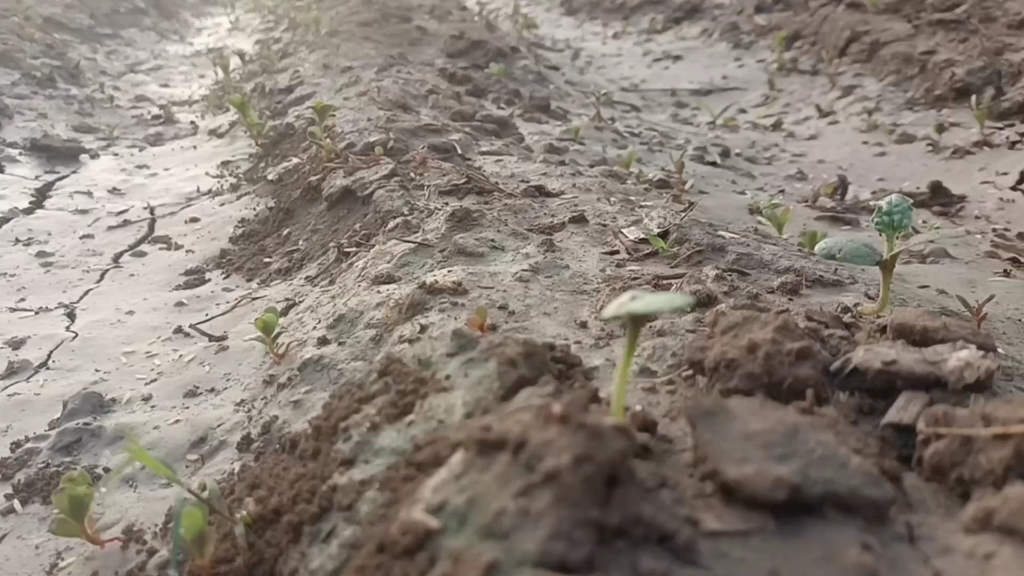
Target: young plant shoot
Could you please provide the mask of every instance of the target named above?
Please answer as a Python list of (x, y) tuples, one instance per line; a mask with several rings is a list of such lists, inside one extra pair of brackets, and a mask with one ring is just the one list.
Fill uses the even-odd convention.
[(975, 301), (975, 304), (970, 304), (966, 298), (958, 294), (954, 295), (960, 304), (975, 322), (977, 328), (980, 330), (987, 319), (989, 314), (985, 311), (985, 307), (995, 298), (996, 294), (991, 294), (981, 301)]
[(171, 557), (177, 574), (183, 574), (187, 573), (181, 567), (183, 560), (196, 568), (199, 573), (208, 576), (212, 574), (212, 567), (211, 562), (214, 550), (214, 540), (213, 535), (209, 528), (209, 508), (201, 502), (196, 500), (187, 500), (183, 498), (177, 503), (172, 530), (172, 548)]
[(264, 344), (270, 356), (275, 364), (280, 364), (287, 355), (292, 342), (281, 345), (280, 338), (284, 331), (284, 328), (280, 326), (280, 311), (275, 307), (269, 307), (264, 310), (263, 314), (254, 321), (254, 325), (259, 333), (259, 337)]
[(49, 525), (48, 531), (55, 536), (69, 538), (76, 538), (103, 549), (107, 543), (123, 541), (122, 537), (104, 538), (97, 527), (98, 520), (92, 513), (92, 507), (95, 495), (92, 478), (85, 470), (77, 469), (64, 474), (57, 489), (50, 495), (56, 512)]
[(337, 155), (338, 149), (334, 146), (331, 134), (331, 121), (336, 116), (337, 107), (322, 101), (318, 101), (311, 106), (311, 119), (314, 124), (307, 129), (307, 137), (310, 142), (320, 150), (325, 161), (328, 161)]
[(229, 98), (229, 105), (235, 110), (247, 132), (257, 147), (261, 147), (265, 141), (267, 125), (259, 116), (248, 97), (236, 94)]
[(774, 198), (761, 205), (761, 216), (758, 217), (758, 221), (771, 227), (776, 231), (779, 236), (783, 236), (786, 228), (791, 218), (792, 208), (788, 206), (784, 206), (776, 199)]
[(622, 355), (616, 369), (611, 404), (611, 416), (620, 421), (625, 421), (627, 393), (630, 384), (632, 368), (642, 327), (661, 314), (675, 313), (689, 310), (694, 305), (694, 299), (689, 295), (671, 292), (651, 292), (639, 290), (631, 290), (619, 296), (606, 306), (601, 314), (603, 320), (622, 320), (626, 325), (626, 340)]
[(808, 252), (814, 253), (815, 249), (819, 243), (827, 238), (827, 233), (823, 231), (813, 229), (811, 230), (804, 230), (801, 234), (801, 246)]
[(488, 321), (488, 311), (486, 307), (482, 306), (477, 306), (473, 315), (467, 319), (467, 325), (472, 329), (481, 335), (489, 333), (491, 330), (491, 326)]
[(865, 315), (876, 316), (886, 311), (889, 307), (895, 270), (900, 257), (904, 251), (912, 247), (929, 242), (937, 238), (937, 234), (928, 234), (897, 246), (897, 241), (913, 233), (914, 211), (912, 200), (901, 194), (895, 193), (885, 198), (876, 205), (871, 221), (873, 228), (885, 238), (885, 253), (881, 252), (873, 245), (847, 238), (828, 238), (821, 241), (816, 245), (814, 251), (818, 256), (828, 260), (863, 266), (877, 267), (880, 272), (880, 284), (878, 301), (873, 305), (862, 306), (860, 312)]

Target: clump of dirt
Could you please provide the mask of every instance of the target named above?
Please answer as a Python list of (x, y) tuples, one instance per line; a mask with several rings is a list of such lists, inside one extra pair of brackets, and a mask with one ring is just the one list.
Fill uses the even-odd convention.
[(568, 413), (557, 405), (528, 408), (486, 416), (435, 436), (402, 465), (386, 475), (395, 482), (385, 486), (406, 496), (370, 530), (370, 535), (343, 574), (379, 576), (434, 573), (513, 574), (536, 570), (564, 573), (589, 573), (599, 570), (619, 574), (646, 574), (652, 564), (671, 574), (698, 565), (696, 533), (679, 490), (655, 462), (638, 458), (648, 453), (629, 430), (583, 413)]
[(16, 498), (23, 504), (27, 504), (37, 502), (43, 505), (49, 505), (51, 501), (51, 494), (59, 486), (61, 478), (68, 471), (79, 468), (87, 472), (92, 478), (94, 483), (98, 483), (109, 469), (105, 470), (98, 466), (92, 465), (80, 466), (70, 460), (59, 463), (44, 462), (40, 467), (30, 471), (13, 483), (11, 489)]
[[(309, 421), (307, 428), (284, 438), (276, 449), (258, 454), (253, 463), (245, 465), (224, 483), (223, 494), (232, 510), (249, 509), (251, 518), (248, 566), (239, 566), (239, 555), (231, 527), (222, 522), (215, 523), (217, 540), (221, 543), (213, 562), (217, 574), (249, 574), (249, 567), (258, 566), (261, 574), (276, 574), (280, 562), (290, 548), (300, 541), (305, 527), (315, 524), (332, 506), (335, 486), (330, 482), (333, 475), (352, 463), (352, 459), (334, 451), (336, 443), (357, 430), (372, 430), (400, 420), (411, 413), (418, 402), (444, 388), (439, 381), (389, 355), (381, 363), (374, 378), (366, 382), (343, 384), (325, 403), (321, 411)], [(368, 406), (379, 400), (375, 410), (367, 410)], [(245, 505), (248, 498), (252, 498), (252, 506)]]
[(1002, 399), (971, 408), (960, 408), (944, 405), (929, 407), (920, 417), (919, 427), (946, 429), (935, 432), (919, 432), (914, 464), (922, 478), (944, 484), (962, 497), (968, 497), (980, 489), (1000, 489), (1012, 480), (1024, 477), (1024, 434), (1007, 434), (977, 433), (977, 429), (1005, 426), (1024, 426), (1024, 401), (1017, 399)]
[(29, 447), (15, 452), (11, 455), (0, 458), (0, 480), (5, 482), (13, 480), (20, 471), (32, 463), (36, 456), (40, 454), (42, 450), (40, 447)]
[(695, 373), (708, 379), (708, 384), (724, 396), (761, 394), (781, 402), (804, 400), (810, 390), (818, 399), (827, 397), (828, 371), (831, 359), (818, 343), (799, 326), (794, 318), (786, 313), (764, 313), (744, 311), (723, 311), (710, 314), (707, 334), (696, 338), (686, 346), (684, 361)]
[(961, 2), (925, 0), (879, 1), (876, 9), (868, 10), (869, 2), (836, 4), (830, 0), (787, 0), (780, 2), (748, 0), (744, 10), (748, 18), (756, 17), (758, 24), (749, 26), (750, 32), (765, 35), (784, 30), (790, 34), (790, 44), (794, 53), (811, 55), (815, 62), (824, 54), (835, 61), (863, 65), (879, 77), (908, 85), (917, 100), (932, 105), (966, 104), (972, 95), (989, 93), (1002, 98), (996, 114), (1000, 120), (1015, 117), (1024, 112), (1024, 68), (1020, 65), (1024, 44), (1020, 31), (1024, 28), (1024, 6), (997, 0), (974, 1), (967, 12), (960, 11)]
[(960, 341), (973, 345), (979, 349), (988, 352), (997, 352), (997, 347), (994, 336), (980, 330), (974, 325), (963, 319), (940, 316), (927, 310), (910, 308), (900, 308), (893, 311), (885, 326), (887, 336), (893, 340), (901, 340), (913, 346), (924, 348), (942, 344), (954, 344)]
[(998, 492), (986, 495), (971, 501), (962, 513), (962, 526), (966, 532), (980, 532), (987, 531), (998, 532), (1019, 538), (1024, 539), (1024, 483), (1016, 479)]

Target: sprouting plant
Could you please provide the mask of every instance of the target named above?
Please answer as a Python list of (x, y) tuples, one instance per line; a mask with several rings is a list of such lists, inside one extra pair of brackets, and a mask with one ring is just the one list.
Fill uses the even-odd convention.
[(595, 111), (591, 117), (591, 121), (601, 124), (607, 123), (602, 111), (602, 105), (608, 101), (610, 97), (606, 90), (592, 92), (593, 104)]
[(889, 307), (894, 274), (900, 257), (905, 250), (931, 241), (937, 238), (941, 231), (936, 231), (897, 245), (897, 241), (913, 234), (914, 212), (912, 200), (901, 194), (894, 193), (880, 201), (876, 206), (871, 221), (873, 228), (885, 238), (886, 245), (884, 254), (871, 244), (847, 238), (829, 238), (819, 242), (815, 248), (815, 253), (822, 258), (856, 265), (878, 267), (881, 277), (878, 301), (873, 305), (861, 306), (860, 313), (874, 317), (886, 311)]
[(774, 37), (775, 66), (777, 71), (785, 71), (787, 67), (786, 58), (786, 53), (789, 47), (790, 34), (786, 31), (777, 31)]
[(981, 301), (975, 301), (974, 305), (970, 304), (967, 299), (958, 294), (954, 296), (965, 310), (972, 318), (975, 322), (977, 328), (981, 330), (983, 323), (988, 319), (988, 312), (985, 312), (985, 307), (995, 298), (995, 294), (991, 294)]
[(467, 325), (478, 333), (483, 334), (489, 333), (491, 331), (491, 327), (488, 321), (488, 311), (486, 307), (482, 306), (478, 306), (474, 311), (474, 314), (467, 319)]
[(737, 121), (735, 117), (731, 116), (723, 118), (723, 117), (732, 107), (734, 103), (728, 103), (716, 112), (711, 106), (701, 101), (700, 106), (709, 116), (708, 126), (719, 126), (717, 125), (731, 126), (736, 125)]
[(670, 152), (670, 159), (672, 163), (672, 170), (675, 180), (675, 188), (680, 191), (689, 191), (692, 187), (694, 183), (693, 179), (686, 179), (684, 174), (685, 168), (685, 156), (683, 152), (679, 152), (678, 156), (673, 156)]
[(800, 237), (801, 241), (801, 246), (807, 251), (813, 253), (817, 245), (828, 236), (826, 232), (819, 230), (811, 229), (813, 230), (805, 230), (802, 232)]
[(487, 70), (488, 73), (497, 78), (505, 78), (507, 75), (507, 66), (503, 63), (495, 63), (490, 64)]
[(758, 217), (758, 221), (771, 227), (776, 231), (779, 236), (784, 235), (785, 229), (791, 219), (792, 208), (788, 206), (784, 206), (778, 199), (773, 198), (761, 204), (760, 216)]
[(334, 145), (331, 135), (331, 121), (336, 115), (337, 107), (322, 101), (318, 101), (311, 106), (311, 118), (314, 124), (307, 129), (307, 137), (316, 147), (320, 149), (325, 160), (329, 160), (337, 154), (338, 150)]
[(578, 125), (574, 125), (571, 130), (572, 138), (573, 142), (577, 143), (577, 144), (581, 142), (582, 138), (582, 127)]
[[(124, 449), (128, 458), (110, 473), (104, 481), (111, 482), (119, 478), (133, 465), (140, 465), (151, 473), (186, 491), (194, 502), (185, 505), (179, 509), (179, 516), (176, 520), (177, 528), (174, 533), (175, 538), (182, 538), (187, 550), (192, 546), (194, 551), (205, 551), (207, 546), (213, 546), (204, 539), (208, 537), (204, 529), (199, 526), (196, 511), (190, 512), (185, 517), (180, 513), (190, 508), (201, 507), (199, 511), (203, 513), (203, 527), (208, 525), (210, 512), (231, 523), (240, 551), (244, 557), (248, 550), (246, 535), (246, 527), (252, 522), (247, 509), (235, 513), (231, 511), (216, 482), (211, 480), (202, 482), (196, 487), (190, 486), (179, 476), (172, 465), (153, 455), (129, 434)], [(184, 534), (182, 521), (187, 521), (188, 532)], [(191, 559), (197, 557), (190, 554)]]
[(941, 121), (937, 121), (933, 126), (933, 131), (936, 136), (935, 144), (936, 148), (940, 148), (943, 135), (948, 131), (948, 127), (945, 123)]
[(272, 359), (275, 364), (280, 364), (287, 354), (292, 342), (281, 345), (280, 338), (284, 331), (284, 328), (280, 326), (280, 311), (275, 307), (272, 306), (265, 309), (262, 315), (257, 318), (254, 323), (260, 337)]
[(656, 249), (659, 254), (666, 255), (672, 254), (675, 252), (673, 248), (669, 246), (668, 242), (655, 233), (650, 233), (647, 238), (648, 242)]
[(247, 132), (258, 147), (263, 145), (266, 135), (267, 123), (262, 120), (250, 101), (249, 98), (243, 95), (236, 94), (229, 97), (229, 104), (237, 113)]
[(97, 528), (98, 520), (92, 513), (92, 509), (95, 493), (92, 479), (88, 473), (81, 469), (75, 469), (64, 474), (57, 489), (50, 495), (56, 512), (49, 525), (48, 531), (55, 536), (80, 539), (101, 549), (106, 545), (113, 542), (124, 542), (122, 537), (104, 538)]
[(990, 118), (992, 110), (992, 101), (991, 97), (984, 97), (979, 99), (978, 94), (971, 95), (970, 105), (982, 139), (985, 139), (986, 135), (985, 128), (987, 123)]
[(672, 292), (651, 292), (639, 290), (631, 290), (621, 295), (608, 304), (601, 313), (602, 320), (621, 320), (625, 322), (626, 332), (626, 339), (622, 354), (616, 369), (611, 402), (611, 416), (620, 421), (625, 420), (627, 393), (631, 379), (631, 374), (641, 330), (643, 326), (652, 321), (660, 314), (673, 313), (689, 310), (695, 301), (690, 295)]
[(630, 148), (624, 156), (619, 161), (618, 166), (627, 171), (632, 171), (637, 163), (639, 156), (635, 149)]
[(181, 561), (184, 559), (196, 568), (198, 572), (207, 576), (212, 575), (212, 567), (211, 563), (215, 545), (215, 541), (209, 527), (209, 508), (201, 501), (182, 498), (177, 504), (172, 527), (172, 547), (171, 558), (177, 574), (184, 574), (185, 570), (181, 566)]

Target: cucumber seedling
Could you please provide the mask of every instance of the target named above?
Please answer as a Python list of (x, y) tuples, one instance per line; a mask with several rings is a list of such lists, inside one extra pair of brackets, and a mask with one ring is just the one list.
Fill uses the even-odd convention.
[(783, 236), (792, 214), (792, 208), (788, 206), (784, 206), (777, 199), (773, 198), (772, 199), (762, 203), (758, 221), (771, 227), (776, 231), (779, 236)]
[(265, 141), (267, 129), (267, 123), (261, 118), (248, 97), (243, 95), (235, 94), (230, 97), (228, 101), (229, 105), (235, 110), (241, 122), (252, 140), (257, 147), (262, 147)]
[(967, 299), (957, 293), (955, 297), (964, 309), (971, 317), (980, 331), (981, 327), (988, 317), (988, 312), (985, 312), (985, 307), (995, 298), (995, 294), (991, 294), (981, 301), (975, 301), (974, 305), (970, 304)]
[(336, 115), (337, 107), (318, 100), (310, 109), (311, 113), (310, 118), (314, 124), (307, 129), (307, 137), (310, 142), (321, 151), (324, 160), (329, 161), (337, 155), (338, 150), (334, 144), (331, 133), (333, 126), (331, 122)]
[(57, 489), (50, 496), (56, 510), (47, 530), (52, 534), (59, 537), (80, 539), (101, 549), (110, 543), (125, 541), (120, 537), (104, 538), (98, 527), (98, 519), (93, 513), (93, 507), (95, 492), (92, 479), (88, 473), (80, 468), (63, 474)]
[(272, 306), (265, 309), (262, 315), (255, 319), (254, 324), (258, 332), (258, 337), (264, 344), (268, 353), (275, 364), (280, 364), (286, 356), (293, 342), (288, 342), (282, 346), (280, 339), (285, 329), (280, 325), (280, 311), (275, 307)]

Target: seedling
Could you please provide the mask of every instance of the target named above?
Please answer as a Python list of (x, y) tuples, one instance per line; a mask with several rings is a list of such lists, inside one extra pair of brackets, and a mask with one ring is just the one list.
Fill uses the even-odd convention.
[(947, 125), (941, 121), (937, 121), (933, 126), (933, 132), (936, 134), (935, 147), (937, 149), (941, 148), (941, 141), (943, 136), (948, 130)]
[(591, 121), (601, 124), (605, 124), (606, 120), (602, 112), (602, 106), (609, 98), (608, 92), (604, 90), (592, 92), (593, 100), (593, 104), (595, 111), (591, 117)]
[(737, 124), (736, 118), (731, 116), (723, 119), (723, 117), (732, 107), (734, 103), (729, 103), (717, 112), (707, 104), (702, 102), (700, 106), (709, 116), (708, 126), (714, 127), (719, 125), (730, 126)]
[(114, 542), (124, 542), (122, 537), (104, 538), (97, 527), (98, 520), (93, 514), (92, 507), (95, 496), (92, 478), (85, 470), (77, 469), (64, 474), (57, 489), (50, 496), (56, 510), (47, 530), (55, 536), (67, 538), (77, 538), (102, 549), (108, 544)]
[(775, 63), (776, 70), (781, 71), (779, 72), (787, 70), (786, 53), (789, 48), (789, 42), (790, 36), (787, 31), (778, 31), (774, 37), (774, 48), (776, 60)]
[(630, 148), (626, 154), (619, 160), (619, 167), (627, 171), (632, 171), (634, 168), (639, 158), (638, 154), (634, 148)]
[(611, 416), (619, 421), (625, 421), (627, 393), (631, 379), (631, 373), (642, 327), (652, 321), (660, 314), (674, 313), (689, 310), (695, 301), (690, 295), (672, 292), (651, 292), (639, 290), (631, 290), (619, 296), (606, 306), (601, 314), (603, 320), (623, 320), (626, 327), (626, 340), (622, 355), (616, 369), (611, 405)]
[(784, 206), (777, 199), (774, 198), (761, 204), (761, 216), (757, 217), (758, 221), (771, 227), (776, 231), (779, 236), (783, 236), (786, 228), (791, 218), (792, 208), (788, 206)]
[(971, 95), (970, 104), (974, 118), (977, 124), (982, 140), (986, 139), (986, 134), (985, 130), (987, 122), (990, 118), (992, 110), (992, 101), (990, 97), (979, 98), (977, 94)]
[(467, 319), (467, 325), (475, 331), (481, 334), (486, 334), (491, 332), (491, 326), (488, 322), (488, 311), (486, 307), (483, 306), (479, 306), (475, 309), (474, 314)]
[(982, 301), (975, 301), (974, 305), (970, 304), (967, 299), (958, 294), (954, 296), (965, 310), (972, 318), (975, 322), (977, 328), (981, 330), (983, 323), (988, 319), (988, 313), (984, 311), (985, 307), (995, 298), (995, 294), (991, 294)]
[(332, 127), (330, 123), (336, 114), (337, 106), (318, 101), (311, 106), (311, 118), (314, 124), (307, 129), (307, 137), (312, 144), (321, 150), (324, 160), (328, 161), (336, 155), (338, 151), (334, 144), (331, 135)]
[(247, 132), (258, 147), (262, 146), (265, 140), (267, 126), (266, 122), (261, 119), (258, 113), (252, 105), (248, 97), (236, 94), (229, 98), (229, 104), (237, 113)]
[(878, 299), (875, 304), (862, 306), (859, 311), (866, 316), (878, 316), (889, 308), (892, 284), (896, 267), (900, 257), (905, 250), (935, 240), (942, 231), (936, 231), (897, 245), (897, 241), (913, 233), (914, 213), (912, 200), (901, 194), (894, 193), (884, 199), (877, 204), (871, 220), (873, 228), (885, 238), (886, 246), (884, 254), (871, 244), (847, 238), (830, 238), (819, 242), (815, 248), (815, 253), (822, 258), (856, 265), (877, 267), (880, 272), (880, 286)]
[(501, 63), (491, 63), (487, 70), (488, 73), (497, 78), (505, 78), (507, 75), (507, 69), (505, 64)]
[(582, 138), (582, 127), (578, 125), (572, 127), (571, 131), (572, 137), (573, 142), (579, 144)]
[(177, 574), (185, 574), (185, 570), (181, 569), (181, 561), (184, 557), (201, 574), (208, 576), (212, 575), (212, 561), (215, 544), (212, 532), (209, 529), (209, 508), (199, 500), (187, 500), (183, 498), (177, 504), (172, 527), (172, 548), (171, 557)]
[(647, 238), (648, 242), (657, 250), (659, 254), (666, 255), (674, 254), (674, 250), (669, 246), (667, 242), (655, 233), (650, 233)]
[(262, 315), (253, 322), (259, 334), (259, 335), (274, 363), (279, 365), (286, 356), (292, 342), (281, 345), (280, 338), (284, 331), (284, 328), (280, 326), (280, 311), (275, 307), (272, 306), (265, 309)]
[(801, 234), (801, 245), (805, 251), (813, 253), (817, 245), (823, 240), (827, 238), (827, 233), (820, 230), (804, 230)]
[(670, 159), (672, 163), (672, 169), (675, 180), (675, 188), (680, 191), (689, 191), (693, 186), (695, 180), (691, 179), (687, 180), (684, 175), (685, 165), (685, 159), (684, 155), (681, 151), (677, 156), (673, 156), (670, 152)]

